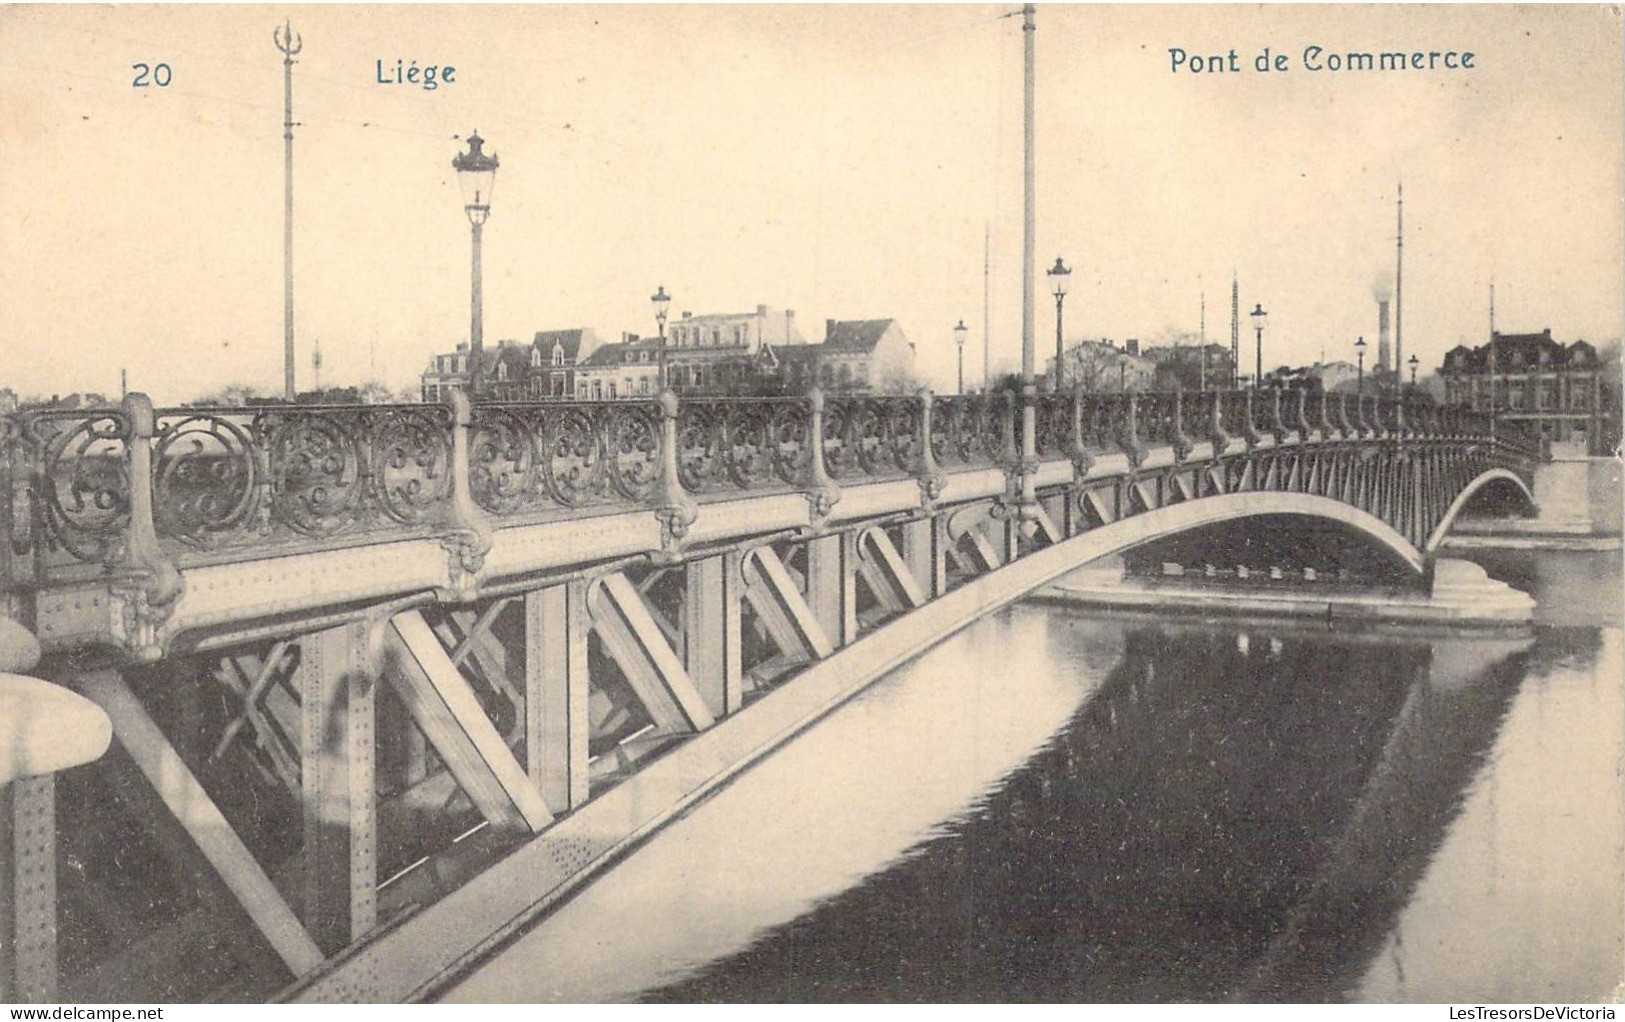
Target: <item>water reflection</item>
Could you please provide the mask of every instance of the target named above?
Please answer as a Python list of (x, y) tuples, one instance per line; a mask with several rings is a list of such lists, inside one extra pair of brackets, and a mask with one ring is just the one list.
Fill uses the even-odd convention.
[[(738, 951), (767, 929), (788, 922), (951, 829), (1060, 728), (1122, 653), (1122, 636), (1112, 631), (1078, 630), (1067, 620), (1025, 613), (998, 617), (936, 649), (873, 688), (745, 774), (616, 867), (612, 881), (592, 885), (495, 958), (470, 974), (444, 996), (451, 1001), (597, 1001), (629, 999)], [(1060, 655), (1079, 659), (1076, 674), (1036, 669)], [(1012, 660), (1011, 650), (1034, 650), (1032, 660)]]
[[(1618, 979), (1621, 945), (1621, 675), (1619, 629), (1539, 627), (1523, 635), (1488, 637), (1332, 631), (1306, 624), (1085, 617), (1068, 608), (1025, 604), (992, 616), (902, 669), (697, 809), (452, 991), (455, 999), (858, 1001), (1579, 1000), (1604, 996)], [(1532, 560), (1506, 568), (1537, 588), (1577, 577), (1599, 583), (1590, 595), (1560, 599), (1605, 608), (1618, 601), (1618, 568), (1563, 574)]]
[(1616, 1001), (1619, 995), (1624, 943), (1625, 813), (1621, 778), (1625, 776), (1621, 634), (1617, 627), (1606, 631), (1541, 629), (1522, 684), (1487, 757), (1465, 793), (1463, 804), (1432, 862), (1350, 996), (1366, 1001)]

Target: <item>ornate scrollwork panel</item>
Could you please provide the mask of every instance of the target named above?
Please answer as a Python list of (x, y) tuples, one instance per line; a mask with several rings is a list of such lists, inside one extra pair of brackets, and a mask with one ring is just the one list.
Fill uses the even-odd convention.
[(191, 546), (206, 549), (241, 540), (256, 529), (255, 513), (261, 502), (264, 482), (252, 424), (235, 421), (229, 412), (201, 411), (160, 417), (152, 455), (154, 521), (160, 538), (175, 538)]

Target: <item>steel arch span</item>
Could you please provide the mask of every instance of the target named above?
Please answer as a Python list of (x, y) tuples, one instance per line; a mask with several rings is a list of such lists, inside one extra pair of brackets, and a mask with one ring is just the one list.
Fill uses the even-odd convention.
[(1483, 472), (1470, 481), (1452, 501), (1424, 544), (1426, 555), (1432, 556), (1449, 533), (1450, 528), (1469, 502), (1482, 491), (1493, 485), (1500, 485), (1514, 488), (1522, 497), (1526, 510), (1532, 514), (1538, 509), (1530, 485), (1519, 475), (1505, 468), (1492, 468)]

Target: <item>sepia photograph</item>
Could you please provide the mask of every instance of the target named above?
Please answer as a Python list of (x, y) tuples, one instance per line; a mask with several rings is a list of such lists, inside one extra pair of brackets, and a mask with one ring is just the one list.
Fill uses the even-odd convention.
[(1601, 4), (17, 4), (0, 5), (0, 1004), (51, 1007), (41, 1018), (164, 1019), (162, 1005), (832, 1004), (1420, 1005), (1448, 1018), (1612, 1019), (1625, 990), (1625, 599), (1622, 595), (1621, 340), (1625, 327), (1625, 73), (1621, 7)]

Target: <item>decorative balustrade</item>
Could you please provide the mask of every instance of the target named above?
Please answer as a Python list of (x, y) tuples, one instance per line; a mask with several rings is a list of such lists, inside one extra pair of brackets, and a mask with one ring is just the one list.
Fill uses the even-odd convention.
[(121, 408), (71, 411), (48, 410), (7, 414), (0, 436), (4, 441), (7, 488), (5, 522), (8, 558), (21, 568), (23, 556), (32, 551), (42, 570), (78, 562), (113, 563), (122, 552), (130, 521), (131, 490), (128, 466), (130, 423)]
[(932, 447), (937, 464), (946, 468), (988, 467), (1007, 463), (1010, 453), (1006, 449), (1006, 428), (1013, 404), (1005, 394), (933, 398)]
[[(932, 496), (942, 472), (991, 467), (1020, 472), (1020, 398), (1002, 392), (971, 396), (867, 395), (757, 399), (703, 398), (663, 405), (657, 401), (301, 406), (151, 410), (138, 394), (116, 409), (14, 411), (0, 416), (0, 566), (9, 584), (74, 577), (151, 558), (132, 537), (151, 534), (164, 558), (192, 560), (270, 547), (358, 541), (466, 527), (470, 512), (496, 523), (665, 506), (686, 497), (702, 502), (761, 492), (796, 491), (833, 496), (835, 488), (894, 478), (918, 478)], [(1499, 456), (1526, 462), (1540, 457), (1541, 441), (1525, 429), (1467, 409), (1325, 394), (1208, 391), (1182, 394), (1049, 394), (1036, 397), (1034, 447), (1042, 460), (1069, 460), (1084, 469), (1101, 453), (1125, 452), (1136, 465), (1149, 447), (1172, 446), (1180, 459), (1203, 441), (1224, 455), (1233, 439), (1323, 441), (1378, 435), (1388, 440), (1491, 442)], [(150, 495), (150, 526), (133, 523)]]
[(643, 505), (652, 497), (660, 479), (661, 412), (654, 402), (553, 402), (541, 404), (480, 404), (473, 408), (469, 452), (469, 480), (472, 499), (484, 511), (499, 516), (603, 507)]

